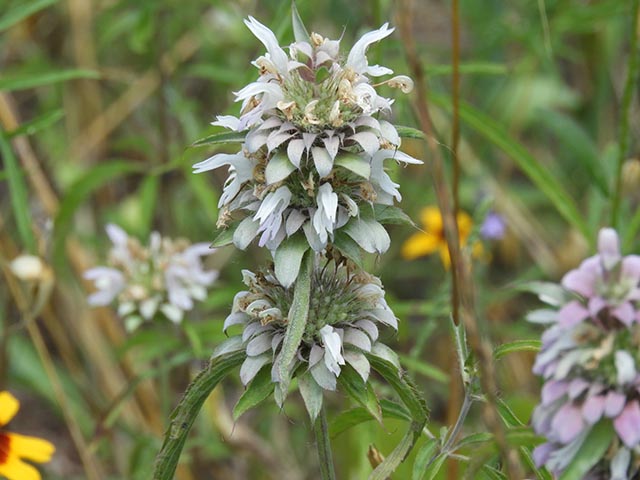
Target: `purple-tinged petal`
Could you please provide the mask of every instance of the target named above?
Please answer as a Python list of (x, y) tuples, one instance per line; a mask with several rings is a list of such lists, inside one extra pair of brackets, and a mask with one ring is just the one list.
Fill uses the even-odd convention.
[(636, 315), (636, 311), (629, 302), (626, 302), (613, 309), (611, 313), (623, 323), (628, 326), (632, 324), (635, 319)]
[(587, 398), (582, 406), (582, 414), (587, 423), (591, 425), (595, 424), (602, 416), (604, 411), (605, 403), (605, 396), (601, 395), (596, 395)]
[(576, 292), (586, 297), (590, 296), (593, 292), (592, 279), (591, 275), (577, 269), (569, 272), (562, 278), (561, 284), (568, 289)]
[(629, 255), (624, 257), (622, 261), (622, 265), (621, 272), (623, 277), (630, 278), (637, 281), (640, 281), (640, 256), (636, 255)]
[(555, 415), (551, 423), (552, 432), (553, 436), (557, 438), (560, 443), (567, 444), (576, 438), (583, 430), (585, 426), (585, 422), (582, 416), (580, 409), (572, 403), (567, 403), (560, 408)]
[(618, 234), (613, 228), (604, 228), (600, 230), (598, 237), (598, 249), (603, 265), (606, 270), (610, 270), (620, 259), (620, 250)]
[(548, 442), (537, 446), (532, 452), (535, 465), (539, 468), (543, 466), (546, 462), (552, 453), (555, 449), (552, 443)]
[(625, 395), (614, 390), (612, 390), (607, 393), (605, 403), (605, 408), (604, 412), (606, 416), (610, 418), (615, 417), (621, 412), (624, 407), (626, 401), (626, 397)]
[(556, 400), (560, 398), (567, 393), (568, 388), (568, 384), (566, 382), (554, 380), (552, 380), (545, 383), (542, 389), (541, 394), (542, 405), (548, 405)]
[(614, 426), (616, 431), (621, 439), (628, 448), (634, 448), (640, 441), (640, 406), (637, 400), (635, 400), (628, 403), (622, 412), (614, 421)]
[(589, 316), (589, 312), (577, 299), (566, 304), (558, 312), (557, 317), (560, 325), (565, 328), (569, 328), (574, 326), (581, 322)]
[(592, 316), (597, 316), (602, 309), (608, 306), (607, 302), (600, 296), (596, 296), (589, 299), (588, 303), (588, 307), (589, 311)]
[(572, 400), (576, 398), (582, 394), (591, 384), (585, 380), (581, 378), (573, 379), (569, 385), (568, 392), (569, 396)]

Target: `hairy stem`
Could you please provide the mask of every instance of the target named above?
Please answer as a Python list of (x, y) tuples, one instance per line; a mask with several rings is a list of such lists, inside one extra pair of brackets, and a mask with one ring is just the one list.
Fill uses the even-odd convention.
[[(497, 383), (490, 344), (481, 334), (475, 313), (470, 261), (460, 254), (458, 230), (450, 200), (450, 196), (445, 177), (442, 157), (439, 144), (436, 138), (428, 106), (427, 95), (427, 84), (422, 63), (418, 55), (411, 27), (412, 5), (410, 0), (404, 0), (401, 4), (400, 27), (406, 57), (413, 76), (415, 80), (417, 99), (415, 106), (422, 130), (425, 134), (431, 154), (431, 169), (438, 203), (442, 213), (445, 236), (451, 257), (452, 269), (452, 278), (460, 295), (458, 302), (459, 308), (458, 313), (467, 333), (470, 347), (478, 361), (481, 386), (487, 400), (483, 413), (484, 422), (493, 434), (502, 457), (505, 461), (508, 478), (524, 478), (523, 469), (515, 449), (508, 444), (503, 426), (500, 422), (496, 404), (497, 396)], [(459, 319), (453, 318), (456, 324)]]
[(336, 480), (329, 437), (326, 415), (324, 405), (321, 409), (314, 426), (314, 431), (316, 439), (316, 444), (318, 452), (320, 464), (321, 476), (323, 480)]

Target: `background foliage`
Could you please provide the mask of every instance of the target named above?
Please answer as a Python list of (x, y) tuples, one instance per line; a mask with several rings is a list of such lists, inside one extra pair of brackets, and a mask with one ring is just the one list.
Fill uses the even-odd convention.
[[(249, 13), (273, 29), (285, 45), (292, 40), (288, 1), (163, 0), (0, 0), (0, 265), (4, 274), (0, 296), (0, 389), (11, 389), (24, 403), (15, 429), (52, 439), (59, 449), (44, 478), (147, 478), (170, 411), (194, 373), (223, 339), (222, 326), (235, 292), (242, 290), (240, 271), (264, 260), (257, 248), (240, 253), (231, 248), (218, 250), (210, 262), (223, 272), (210, 295), (178, 330), (159, 323), (128, 337), (111, 309), (89, 310), (81, 272), (103, 261), (107, 245), (103, 225), (112, 221), (144, 240), (152, 230), (201, 242), (214, 239), (217, 201), (226, 172), (192, 175), (190, 166), (215, 150), (189, 145), (217, 129), (207, 126), (215, 114), (238, 114), (232, 93), (257, 75), (250, 63), (263, 49), (241, 22)], [(475, 294), (481, 324), (495, 346), (516, 340), (526, 341), (497, 348), (496, 358), (505, 416), (515, 427), (527, 422), (540, 388), (530, 369), (539, 331), (523, 320), (534, 300), (519, 288), (533, 278), (554, 280), (592, 251), (597, 229), (611, 223), (613, 197), (622, 198), (617, 224), (626, 252), (638, 250), (640, 165), (637, 148), (640, 125), (636, 97), (623, 104), (630, 30), (630, 1), (620, 0), (461, 1), (461, 206), (480, 224), (490, 208), (504, 216), (508, 233), (499, 242), (484, 242), (484, 253), (474, 261)], [(303, 406), (297, 395), (280, 413), (269, 401), (234, 421), (231, 409), (242, 391), (239, 381), (229, 380), (208, 399), (186, 447), (178, 478), (317, 478), (317, 462)], [(457, 416), (459, 378), (449, 320), (449, 276), (436, 255), (408, 262), (399, 255), (402, 243), (413, 231), (401, 226), (392, 228), (392, 248), (383, 258), (367, 260), (384, 282), (390, 304), (401, 321), (398, 336), (386, 342), (394, 345), (432, 410), (428, 429), (435, 434)], [(339, 394), (328, 397), (338, 478), (364, 479), (371, 469), (367, 454), (370, 444), (386, 455), (402, 437), (407, 422), (390, 402), (382, 427)], [(445, 1), (416, 2), (412, 29), (429, 82), (431, 112), (441, 141), (447, 144), (451, 134), (451, 5)], [(300, 0), (297, 8), (310, 29), (348, 45), (362, 33), (404, 14), (395, 2), (381, 0), (312, 2)], [(417, 222), (421, 208), (435, 202), (428, 165), (394, 169), (394, 178), (402, 185), (403, 207)], [(52, 294), (17, 282), (6, 263), (22, 252), (38, 253), (51, 267)], [(401, 73), (409, 72), (399, 33), (371, 49), (371, 58)], [(466, 455), (479, 452), (489, 465), (497, 462), (488, 434), (481, 433), (462, 442), (459, 473), (475, 467)], [(412, 458), (400, 467), (393, 478), (423, 478), (422, 466), (435, 448), (424, 434)], [(412, 96), (397, 96), (395, 124), (417, 126)], [(475, 403), (462, 435), (484, 431)], [(510, 432), (512, 442), (534, 445), (533, 435), (524, 426)], [(406, 139), (402, 147), (417, 158), (428, 156), (421, 141)], [(615, 186), (618, 160), (624, 160), (622, 188)], [(40, 297), (46, 301), (34, 319), (27, 314)], [(380, 382), (381, 396), (393, 400), (391, 389)], [(621, 128), (627, 118), (629, 137)]]

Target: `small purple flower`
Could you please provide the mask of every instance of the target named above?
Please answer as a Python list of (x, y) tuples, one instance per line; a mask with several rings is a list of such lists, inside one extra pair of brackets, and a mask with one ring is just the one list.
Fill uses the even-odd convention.
[(503, 217), (496, 212), (491, 211), (487, 215), (480, 229), (480, 234), (484, 239), (491, 240), (498, 240), (503, 238), (505, 234), (506, 228), (506, 224)]

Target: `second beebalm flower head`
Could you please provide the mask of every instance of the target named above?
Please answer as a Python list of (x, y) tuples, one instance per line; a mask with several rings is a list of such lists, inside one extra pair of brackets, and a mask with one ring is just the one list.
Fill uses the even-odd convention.
[(563, 277), (561, 284), (535, 284), (534, 289), (551, 308), (532, 312), (528, 317), (531, 321), (549, 324), (542, 337), (542, 347), (534, 366), (534, 372), (544, 378), (541, 403), (533, 413), (532, 423), (537, 433), (545, 436), (548, 441), (534, 451), (535, 462), (558, 474), (562, 473), (588, 444), (600, 442), (607, 447), (600, 458), (591, 458), (593, 467), (587, 478), (606, 478), (621, 480), (632, 478), (640, 457), (640, 373), (640, 255), (621, 256), (617, 232), (609, 228), (600, 230), (598, 241), (598, 254), (587, 259), (576, 269), (569, 272)]
[(218, 271), (214, 270), (205, 271), (200, 257), (214, 253), (207, 243), (191, 244), (188, 240), (163, 238), (156, 232), (152, 232), (148, 245), (143, 245), (136, 239), (130, 236), (117, 225), (110, 224), (105, 228), (112, 243), (107, 266), (100, 266), (85, 271), (85, 278), (94, 282), (97, 291), (87, 298), (91, 306), (104, 306), (116, 301), (119, 315), (124, 318), (127, 329), (132, 330), (144, 321), (159, 316), (165, 317), (175, 323), (181, 322), (185, 311), (192, 310), (195, 301), (205, 300), (208, 287), (218, 278)]
[(279, 45), (274, 33), (251, 16), (245, 23), (268, 51), (254, 62), (259, 71), (258, 79), (237, 92), (236, 97), (242, 104), (240, 117), (221, 116), (213, 123), (241, 133), (242, 149), (236, 154), (219, 153), (195, 165), (197, 173), (225, 166), (229, 166), (229, 175), (220, 199), (219, 227), (228, 227), (240, 211), (245, 218), (233, 225), (233, 244), (244, 250), (257, 236), (259, 245), (276, 252), (286, 239), (298, 235), (317, 253), (336, 240), (336, 231), (341, 230), (345, 236), (336, 248), (343, 250), (345, 241), (371, 253), (382, 253), (389, 247), (389, 238), (381, 223), (380, 206), (391, 206), (401, 198), (398, 188), (383, 168), (384, 160), (393, 159), (406, 163), (422, 163), (397, 149), (401, 143), (397, 128), (381, 117), (390, 113), (392, 101), (378, 94), (376, 87), (383, 84), (409, 92), (413, 83), (408, 77), (398, 76), (379, 82), (373, 78), (393, 73), (389, 68), (367, 63), (366, 51), (370, 45), (390, 35), (394, 31), (385, 24), (379, 29), (365, 34), (345, 56), (340, 52), (340, 41), (328, 39), (314, 33), (291, 44), (287, 53)]

